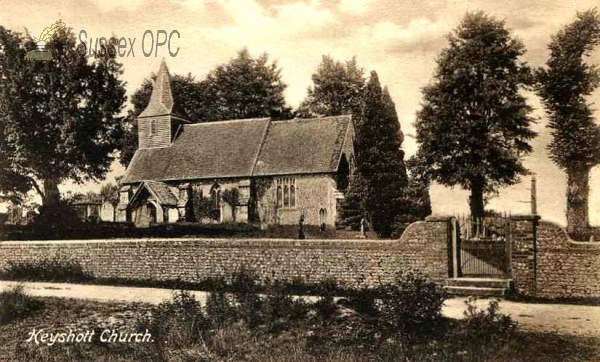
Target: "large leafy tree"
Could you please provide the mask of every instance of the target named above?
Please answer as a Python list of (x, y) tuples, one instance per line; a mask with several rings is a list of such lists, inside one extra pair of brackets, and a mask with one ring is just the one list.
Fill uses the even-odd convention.
[(520, 176), (528, 173), (522, 162), (522, 157), (532, 151), (528, 141), (537, 135), (531, 129), (533, 118), (529, 115), (532, 109), (520, 93), (520, 89), (531, 84), (531, 69), (519, 58), (526, 52), (523, 43), (512, 36), (505, 23), (481, 12), (467, 14), (454, 32), (448, 36), (449, 46), (442, 51), (437, 61), (437, 68), (432, 83), (423, 90), (422, 109), (418, 112), (416, 124), (417, 141), (420, 147), (412, 161), (416, 172), (447, 186), (458, 186), (471, 191), (469, 203), (472, 217), (484, 217), (484, 195), (502, 186), (517, 183)]
[(264, 53), (256, 58), (251, 57), (247, 49), (242, 49), (237, 56), (227, 63), (216, 67), (213, 71), (211, 71), (203, 82), (206, 87), (205, 91), (206, 113), (200, 116), (202, 121), (210, 121), (262, 117), (272, 117), (276, 119), (285, 119), (291, 117), (291, 110), (286, 104), (283, 92), (287, 86), (281, 79), (281, 71), (278, 67), (276, 62), (269, 62), (268, 54)]
[[(185, 76), (173, 75), (171, 84), (176, 105), (192, 122), (205, 122), (235, 119), (266, 117), (271, 117), (275, 119), (286, 119), (292, 117), (291, 110), (286, 104), (284, 96), (286, 85), (281, 79), (280, 70), (275, 62), (270, 62), (267, 53), (263, 54), (257, 58), (253, 58), (246, 49), (242, 49), (235, 58), (225, 64), (218, 66), (208, 74), (204, 80), (198, 81), (190, 74)], [(152, 89), (152, 81), (148, 79), (143, 82), (141, 88), (135, 91), (131, 99), (133, 107), (128, 116), (128, 128), (123, 141), (120, 160), (123, 165), (127, 165), (133, 156), (137, 147), (137, 124), (136, 117), (142, 112), (149, 102)]]
[(298, 110), (298, 116), (304, 118), (316, 116), (333, 116), (345, 114), (350, 114), (357, 110), (361, 103), (362, 99), (362, 95), (366, 82), (364, 75), (364, 69), (359, 67), (355, 58), (345, 62), (336, 61), (331, 56), (323, 56), (322, 60), (315, 72), (312, 76), (313, 86), (308, 88), (308, 94), (305, 100), (301, 104)]
[(567, 227), (570, 234), (577, 237), (586, 232), (589, 226), (588, 212), (589, 178), (590, 170), (600, 163), (600, 128), (594, 121), (591, 106), (586, 99), (600, 84), (600, 71), (596, 66), (586, 63), (586, 59), (600, 42), (600, 17), (596, 9), (577, 14), (577, 19), (554, 35), (549, 45), (550, 55), (546, 68), (538, 70), (537, 75), (539, 93), (545, 105), (549, 118), (548, 126), (552, 133), (552, 139), (548, 147), (551, 159), (567, 173)]
[(122, 72), (121, 65), (113, 58), (105, 57), (92, 60), (76, 51), (76, 38), (70, 29), (64, 29), (55, 34), (47, 43), (46, 48), (51, 51), (54, 59), (50, 61), (24, 61), (26, 53), (35, 48), (35, 43), (30, 39), (0, 26), (0, 176), (0, 194), (11, 198), (33, 189), (41, 196), (44, 206), (55, 206), (59, 200), (58, 185), (65, 180), (82, 181), (102, 178), (109, 169), (122, 132), (122, 120), (116, 116), (121, 110), (125, 101), (124, 83), (119, 79)]
[(404, 154), (401, 147), (403, 137), (395, 108), (387, 89), (382, 89), (376, 72), (372, 71), (366, 87), (361, 107), (361, 111), (355, 118), (356, 135), (355, 140), (355, 149), (358, 171), (363, 179), (366, 186), (365, 199), (364, 205), (374, 230), (382, 236), (387, 237), (391, 235), (394, 222), (400, 214), (400, 204), (403, 190), (407, 183), (406, 169), (403, 158)]

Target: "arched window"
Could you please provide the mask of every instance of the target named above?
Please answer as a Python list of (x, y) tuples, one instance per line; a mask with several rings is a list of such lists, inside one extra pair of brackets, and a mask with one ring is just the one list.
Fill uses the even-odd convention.
[(277, 188), (277, 207), (282, 207), (283, 201), (283, 197), (282, 188), (283, 187), (279, 186)]
[(289, 189), (288, 185), (285, 185), (284, 188), (284, 207), (289, 207), (290, 205)]
[(220, 185), (216, 184), (212, 186), (211, 191), (211, 197), (212, 205), (213, 203), (215, 209), (220, 209), (220, 204), (221, 194)]
[(296, 189), (294, 185), (291, 185), (290, 188), (290, 207), (294, 208), (295, 206), (296, 208)]
[(156, 121), (155, 119), (151, 119), (150, 122), (150, 135), (152, 135), (156, 134), (157, 130), (157, 126)]

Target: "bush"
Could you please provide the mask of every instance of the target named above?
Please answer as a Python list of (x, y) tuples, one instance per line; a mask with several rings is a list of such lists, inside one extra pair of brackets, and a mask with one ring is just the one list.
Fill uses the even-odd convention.
[(64, 282), (76, 282), (93, 280), (93, 276), (89, 273), (84, 271), (81, 265), (75, 261), (59, 257), (54, 258), (20, 262), (8, 261), (6, 267), (0, 271), (0, 278), (7, 280), (26, 280)]
[(302, 299), (296, 298), (289, 294), (286, 284), (280, 281), (276, 281), (268, 285), (262, 305), (263, 325), (266, 332), (271, 333), (278, 333), (289, 329), (295, 326), (307, 317), (309, 310), (309, 306)]
[(399, 338), (405, 355), (411, 358), (414, 347), (427, 341), (436, 330), (442, 319), (441, 311), (446, 295), (435, 283), (428, 281), (425, 275), (411, 271), (398, 273), (394, 284), (381, 286), (377, 293), (380, 300), (378, 323), (382, 332), (383, 338)]
[(73, 226), (82, 223), (77, 214), (77, 213), (68, 201), (60, 200), (57, 205), (48, 206), (44, 205), (39, 208), (39, 213), (34, 218), (32, 222), (32, 227), (45, 230), (49, 232), (56, 230), (67, 229), (71, 229)]
[(192, 294), (187, 291), (174, 292), (171, 300), (160, 304), (151, 311), (150, 315), (143, 316), (137, 320), (137, 331), (143, 331), (147, 329), (154, 339), (154, 343), (151, 344), (154, 356), (159, 357), (158, 360), (166, 360), (166, 349), (188, 349), (203, 340), (210, 326), (199, 302)]
[(341, 303), (352, 311), (353, 315), (349, 318), (343, 318), (341, 324), (335, 326), (333, 334), (335, 343), (348, 346), (354, 346), (365, 351), (381, 350), (385, 344), (388, 349), (395, 345), (401, 346), (400, 353), (407, 358), (412, 359), (416, 349), (420, 349), (439, 332), (442, 321), (441, 309), (446, 296), (433, 282), (428, 281), (423, 274), (412, 272), (400, 272), (393, 283), (381, 285), (375, 288), (366, 288), (350, 291)]
[(467, 353), (469, 361), (485, 361), (492, 360), (503, 348), (509, 344), (515, 333), (517, 324), (512, 320), (510, 316), (499, 313), (499, 302), (496, 300), (491, 301), (486, 309), (478, 309), (475, 304), (476, 298), (471, 297), (465, 303), (467, 307), (464, 313), (465, 319), (460, 324), (457, 332), (456, 341), (462, 341), (461, 348), (463, 353)]
[(43, 306), (43, 302), (40, 301), (31, 297), (25, 293), (22, 285), (18, 285), (10, 289), (0, 293), (0, 325), (4, 325), (9, 323), (14, 320), (27, 318)]

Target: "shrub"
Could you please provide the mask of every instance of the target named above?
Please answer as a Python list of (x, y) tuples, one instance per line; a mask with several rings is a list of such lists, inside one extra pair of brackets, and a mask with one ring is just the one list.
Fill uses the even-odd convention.
[(206, 312), (207, 318), (212, 329), (222, 328), (223, 327), (231, 324), (239, 319), (239, 311), (234, 302), (233, 297), (229, 295), (223, 290), (217, 290), (208, 294), (206, 304)]
[(58, 204), (50, 206), (41, 206), (39, 209), (39, 213), (33, 219), (31, 227), (49, 232), (64, 229), (70, 229), (74, 226), (80, 224), (81, 222), (76, 212), (69, 201), (60, 200)]
[(57, 256), (50, 259), (45, 258), (40, 260), (18, 262), (12, 261), (8, 261), (6, 267), (0, 271), (0, 278), (11, 280), (22, 280), (74, 282), (93, 280), (93, 276), (89, 273), (84, 271), (80, 263)]
[(377, 292), (380, 301), (378, 322), (384, 338), (389, 337), (400, 337), (405, 356), (411, 356), (413, 347), (427, 340), (430, 335), (434, 333), (442, 318), (441, 311), (446, 295), (439, 289), (435, 283), (428, 281), (424, 274), (409, 271), (398, 273), (394, 284), (383, 285)]
[(209, 325), (208, 321), (199, 302), (189, 291), (183, 291), (174, 292), (171, 300), (160, 304), (152, 310), (151, 316), (145, 316), (139, 319), (138, 324), (138, 330), (148, 329), (155, 341), (155, 346), (160, 348), (166, 344), (173, 348), (188, 348), (201, 340), (208, 329)]
[(193, 195), (192, 207), (195, 221), (200, 221), (204, 218), (209, 218), (214, 219), (214, 215), (213, 211), (214, 207), (214, 202), (209, 198), (205, 197), (200, 193), (198, 192)]
[(323, 326), (327, 326), (333, 324), (338, 319), (340, 312), (339, 306), (335, 301), (335, 297), (340, 288), (337, 282), (331, 279), (328, 279), (316, 285), (315, 289), (318, 299), (311, 307), (315, 309), (316, 313), (314, 317), (314, 322)]
[(309, 311), (309, 306), (301, 299), (296, 299), (288, 293), (287, 286), (282, 282), (276, 281), (268, 285), (262, 304), (263, 326), (266, 331), (270, 333), (277, 333), (288, 329), (294, 326), (299, 322), (305, 319)]
[(462, 341), (461, 347), (463, 351), (467, 353), (469, 361), (484, 361), (493, 360), (495, 356), (501, 351), (503, 347), (507, 346), (514, 335), (517, 324), (510, 317), (499, 312), (499, 302), (496, 300), (491, 301), (486, 309), (479, 309), (475, 304), (476, 298), (471, 297), (465, 303), (467, 307), (464, 313), (465, 317), (458, 329), (456, 341)]
[(26, 294), (22, 285), (18, 285), (10, 289), (0, 293), (0, 325), (4, 325), (9, 323), (14, 320), (27, 318), (43, 306), (43, 302), (33, 298)]

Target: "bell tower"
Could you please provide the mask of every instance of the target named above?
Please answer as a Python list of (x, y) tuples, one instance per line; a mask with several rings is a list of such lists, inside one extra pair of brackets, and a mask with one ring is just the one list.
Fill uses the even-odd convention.
[(170, 83), (170, 75), (165, 60), (163, 59), (156, 77), (153, 83), (153, 87), (150, 100), (147, 106), (137, 119), (138, 125), (138, 144), (140, 149), (145, 148), (153, 148), (166, 147), (170, 146), (180, 127), (184, 124), (189, 122), (175, 110), (175, 104)]

